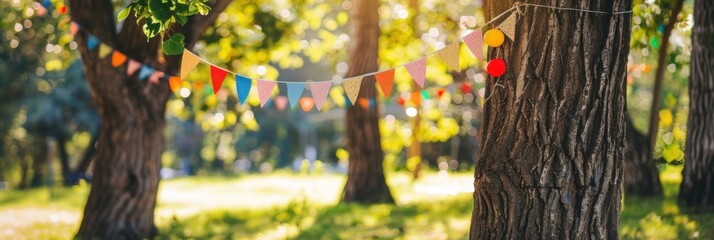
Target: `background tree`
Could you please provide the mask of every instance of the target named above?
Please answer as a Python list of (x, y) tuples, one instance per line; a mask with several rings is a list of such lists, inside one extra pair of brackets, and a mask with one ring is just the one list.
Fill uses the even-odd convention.
[[(156, 38), (147, 40), (141, 25), (137, 24), (133, 16), (123, 23), (121, 30), (116, 31), (113, 2), (106, 0), (70, 1), (71, 18), (81, 25), (83, 30), (76, 36), (79, 44), (86, 77), (102, 122), (100, 129), (94, 168), (94, 180), (77, 237), (85, 239), (105, 238), (128, 238), (133, 239), (153, 237), (157, 233), (154, 224), (154, 211), (159, 178), (160, 157), (164, 147), (163, 128), (165, 124), (165, 106), (171, 92), (166, 82), (157, 85), (141, 81), (136, 77), (127, 76), (125, 66), (114, 68), (111, 63), (111, 58), (100, 59), (97, 52), (89, 50), (86, 46), (88, 34), (93, 34), (110, 46), (132, 58), (172, 75), (177, 74), (178, 58), (172, 57), (164, 59), (158, 57), (160, 40)], [(186, 36), (186, 48), (191, 49), (201, 34), (218, 16), (230, 1), (226, 0), (218, 0), (213, 6), (213, 11), (208, 15), (191, 17), (186, 24), (174, 30)]]
[[(654, 78), (654, 84), (652, 92), (652, 100), (648, 124), (648, 134), (642, 134), (635, 127), (629, 115), (626, 119), (626, 140), (625, 149), (626, 155), (624, 169), (624, 190), (627, 194), (631, 194), (641, 196), (662, 196), (663, 192), (659, 176), (659, 172), (654, 154), (657, 137), (658, 137), (660, 106), (665, 71), (668, 66), (670, 39), (676, 23), (679, 23), (678, 16), (682, 9), (684, 0), (677, 0), (672, 3), (668, 2), (662, 2), (661, 8), (670, 10), (667, 23), (662, 30), (662, 39), (658, 50), (656, 72)], [(653, 33), (657, 33), (657, 31), (649, 31)]]
[(690, 106), (687, 130), (686, 151), (686, 161), (684, 165), (683, 178), (680, 188), (679, 199), (680, 203), (686, 206), (699, 206), (714, 207), (714, 148), (712, 148), (714, 141), (714, 101), (714, 1), (696, 0), (694, 8), (694, 23), (692, 39), (692, 59), (691, 63), (692, 69), (689, 88)]
[[(347, 110), (346, 121), (346, 128), (347, 148), (349, 156), (348, 176), (342, 199), (343, 202), (382, 203), (394, 203), (393, 198), (386, 183), (383, 168), (384, 153), (382, 149), (378, 123), (379, 115), (379, 108), (377, 104), (365, 108), (359, 105), (359, 100)], [(350, 44), (350, 52), (349, 69), (345, 75), (346, 78), (378, 70), (378, 59), (380, 28), (379, 23), (379, 0), (359, 0), (354, 2), (351, 11), (352, 40)], [(365, 99), (372, 99), (376, 102), (377, 93), (374, 76), (366, 76), (362, 81), (359, 97)]]
[[(486, 96), (491, 96), (484, 106), (484, 119), (482, 127), (482, 148), (476, 161), (474, 203), (471, 227), (471, 239), (491, 239), (532, 237), (566, 239), (583, 237), (617, 239), (618, 232), (625, 136), (625, 76), (629, 49), (631, 14), (613, 15), (528, 7), (516, 26), (516, 34), (514, 42), (506, 41), (502, 47), (489, 50), (489, 57), (503, 56), (510, 70), (500, 78), (488, 77)], [(632, 10), (632, 0), (593, 1), (537, 1), (538, 4), (612, 12)], [(488, 20), (513, 6), (514, 1), (487, 1), (484, 8)], [(505, 87), (496, 87), (497, 82)]]

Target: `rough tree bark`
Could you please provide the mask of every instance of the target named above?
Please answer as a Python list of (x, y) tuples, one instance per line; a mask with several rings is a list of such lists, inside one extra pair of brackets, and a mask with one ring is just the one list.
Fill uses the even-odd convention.
[(625, 193), (645, 197), (662, 196), (663, 193), (656, 162), (653, 156), (658, 131), (659, 121), (659, 114), (663, 80), (668, 57), (669, 39), (683, 5), (684, 0), (677, 0), (671, 10), (669, 19), (664, 28), (661, 46), (658, 51), (658, 59), (654, 82), (653, 96), (649, 120), (649, 130), (647, 135), (642, 134), (635, 129), (630, 118), (626, 117), (627, 123), (627, 132), (625, 148), (626, 153), (624, 169), (624, 189)]
[[(492, 97), (485, 103), (482, 127), (482, 147), (476, 161), (474, 203), (470, 239), (617, 239), (620, 207), (625, 134), (625, 85), (626, 63), (629, 50), (631, 19), (629, 14), (614, 15), (529, 7), (521, 7), (523, 14), (517, 23), (515, 41), (505, 41), (503, 47), (489, 50), (489, 58), (497, 56), (503, 57), (508, 67), (506, 74), (499, 78), (488, 77), (486, 95)], [(632, 0), (543, 0), (528, 2), (545, 5), (603, 11), (626, 11), (632, 8)], [(514, 0), (504, 1), (487, 1), (486, 19), (496, 16), (514, 5)]]
[(682, 205), (694, 207), (714, 207), (714, 69), (714, 2), (707, 0), (696, 0), (694, 8), (694, 25), (692, 32), (691, 73), (689, 91), (690, 99), (686, 146), (686, 155), (682, 182), (680, 188), (679, 200)]
[[(163, 135), (165, 106), (170, 94), (169, 86), (166, 82), (156, 85), (140, 81), (135, 77), (126, 76), (126, 64), (118, 68), (111, 67), (111, 57), (100, 59), (97, 52), (86, 48), (86, 39), (90, 32), (115, 49), (124, 53), (130, 58), (152, 66), (169, 74), (175, 75), (179, 61), (179, 57), (167, 57), (164, 62), (158, 59), (160, 41), (157, 37), (148, 42), (136, 20), (131, 17), (124, 22), (120, 32), (115, 32), (114, 12), (112, 0), (74, 0), (69, 2), (72, 19), (80, 24), (83, 30), (75, 37), (79, 44), (87, 80), (100, 115), (101, 124), (93, 172), (94, 176), (91, 189), (77, 237), (83, 239), (135, 239), (150, 238), (158, 234), (154, 222), (154, 212), (159, 179), (160, 156), (164, 148), (164, 140)], [(186, 36), (187, 48), (191, 48), (206, 27), (213, 22), (228, 4), (230, 0), (217, 0), (208, 16), (193, 16), (187, 25), (175, 28), (175, 32), (183, 32)]]
[[(371, 107), (363, 108), (356, 102), (355, 105), (349, 108), (346, 115), (346, 126), (347, 148), (349, 154), (348, 176), (342, 198), (342, 202), (377, 203), (393, 203), (394, 201), (386, 182), (383, 169), (384, 154), (381, 145), (381, 140), (378, 126), (379, 112), (378, 103)], [(379, 0), (356, 0), (351, 10), (352, 39), (350, 43), (350, 53), (349, 68), (345, 77), (355, 76), (378, 70), (378, 42), (380, 33), (378, 9), (379, 5)], [(376, 99), (376, 89), (374, 76), (367, 76), (363, 80), (359, 98)]]

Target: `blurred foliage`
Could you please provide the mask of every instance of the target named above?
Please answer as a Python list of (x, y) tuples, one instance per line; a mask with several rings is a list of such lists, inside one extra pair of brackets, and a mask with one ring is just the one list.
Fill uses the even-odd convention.
[[(684, 3), (669, 41), (669, 49), (665, 69), (659, 115), (660, 119), (654, 155), (655, 159), (662, 159), (665, 163), (680, 164), (684, 161), (684, 146), (686, 138), (686, 127), (688, 112), (689, 99), (687, 90), (690, 71), (689, 65), (691, 48), (690, 39), (693, 22), (692, 17), (692, 7), (693, 1), (689, 0)], [(654, 78), (657, 65), (657, 53), (663, 42), (662, 36), (666, 22), (670, 16), (671, 9), (676, 0), (645, 0), (643, 1), (635, 1), (634, 10), (627, 92), (628, 100), (627, 110), (635, 126), (641, 132), (646, 133), (648, 128)]]

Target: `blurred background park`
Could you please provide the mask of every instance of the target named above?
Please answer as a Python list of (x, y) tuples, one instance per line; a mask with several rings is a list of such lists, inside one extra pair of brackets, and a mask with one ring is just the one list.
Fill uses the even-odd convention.
[[(384, 174), (396, 204), (339, 204), (345, 184), (349, 153), (345, 146), (345, 113), (350, 104), (340, 89), (333, 88), (321, 111), (283, 108), (271, 104), (263, 109), (254, 90), (243, 105), (237, 102), (234, 86), (213, 93), (205, 66), (201, 66), (177, 87), (166, 105), (165, 150), (162, 154), (156, 220), (160, 238), (312, 239), (381, 238), (430, 239), (463, 239), (468, 236), (472, 206), (474, 159), (478, 157), (481, 108), (485, 98), (483, 66), (464, 48), (460, 49), (462, 72), (449, 72), (447, 64), (431, 61), (425, 89), (413, 97), (411, 78), (398, 71), (395, 80), (396, 96), (380, 101), (379, 131), (384, 155)], [(65, 3), (61, 1), (0, 0), (0, 219), (0, 239), (71, 239), (77, 231), (93, 177), (92, 164), (101, 123), (84, 72)], [(635, 0), (627, 83), (628, 122), (642, 137), (648, 134), (654, 95), (659, 95), (656, 142), (652, 150), (663, 192), (654, 198), (625, 192), (621, 218), (620, 236), (625, 239), (714, 239), (714, 214), (683, 210), (677, 203), (686, 136), (693, 1), (685, 1), (667, 39), (663, 38), (675, 1), (671, 0)], [(199, 40), (194, 49), (212, 62), (265, 79), (303, 79), (320, 80), (338, 78), (347, 72), (351, 0), (251, 0), (231, 3)], [(380, 66), (395, 66), (435, 49), (439, 49), (468, 30), (485, 23), (481, 1), (413, 0), (382, 0), (379, 9), (381, 31), (379, 51)], [(664, 68), (661, 92), (654, 94), (656, 68)], [(664, 55), (659, 52), (663, 45), (669, 45)], [(130, 1), (113, 1), (119, 7)]]

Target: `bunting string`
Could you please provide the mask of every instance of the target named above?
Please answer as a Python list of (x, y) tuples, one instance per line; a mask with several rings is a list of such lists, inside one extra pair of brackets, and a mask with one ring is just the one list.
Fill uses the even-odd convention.
[[(276, 96), (274, 100), (276, 107), (280, 110), (284, 110), (289, 103), (290, 109), (300, 105), (303, 111), (309, 111), (314, 107), (321, 110), (331, 88), (338, 84), (342, 85), (347, 106), (373, 107), (376, 101), (372, 99), (364, 99), (358, 98), (361, 88), (363, 78), (367, 76), (375, 76), (377, 84), (386, 99), (390, 98), (394, 82), (395, 69), (404, 68), (419, 87), (425, 88), (427, 58), (436, 55), (448, 66), (455, 71), (461, 71), (459, 60), (460, 45), (463, 41), (469, 50), (479, 61), (483, 61), (484, 44), (491, 48), (497, 48), (501, 46), (505, 39), (514, 40), (517, 19), (523, 14), (521, 7), (545, 8), (549, 9), (613, 15), (630, 14), (633, 10), (607, 12), (603, 11), (543, 5), (538, 4), (517, 2), (511, 7), (484, 24), (438, 50), (429, 53), (417, 59), (388, 69), (345, 78), (339, 78), (323, 81), (312, 81), (308, 82), (253, 79), (218, 66), (190, 51), (184, 50), (181, 60), (179, 76), (171, 76), (138, 61), (130, 58), (103, 42), (97, 37), (90, 33), (86, 43), (89, 50), (97, 50), (99, 58), (103, 59), (111, 55), (111, 64), (115, 67), (126, 65), (126, 75), (131, 76), (136, 76), (139, 80), (157, 84), (161, 81), (168, 81), (171, 90), (175, 92), (180, 88), (182, 80), (201, 63), (205, 63), (210, 66), (211, 88), (214, 94), (218, 92), (229, 75), (231, 79), (235, 78), (236, 91), (240, 104), (244, 104), (248, 97), (254, 84), (256, 85), (261, 108), (269, 106), (271, 102), (271, 96), (278, 83), (283, 83), (287, 85), (287, 94)], [(490, 99), (498, 87), (505, 88), (500, 83), (501, 77), (506, 71), (506, 62), (498, 55), (489, 60), (485, 67), (486, 72), (497, 80), (489, 95), (484, 99), (484, 103)], [(429, 95), (429, 91), (411, 92), (409, 101), (419, 106), (422, 98), (427, 99)], [(70, 33), (74, 36), (82, 26), (74, 21), (70, 23)], [(463, 83), (460, 90), (464, 93), (473, 91), (472, 85)], [(481, 29), (500, 21), (498, 25), (484, 33)], [(306, 88), (311, 92), (311, 98), (301, 97)], [(403, 95), (397, 100), (402, 106), (407, 99)], [(445, 88), (438, 88), (437, 95), (441, 97)], [(507, 16), (504, 21), (500, 19)]]

